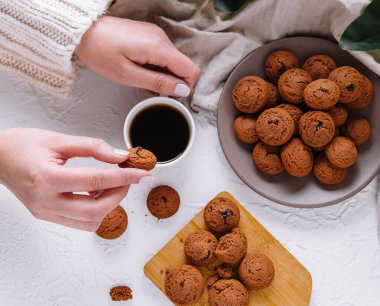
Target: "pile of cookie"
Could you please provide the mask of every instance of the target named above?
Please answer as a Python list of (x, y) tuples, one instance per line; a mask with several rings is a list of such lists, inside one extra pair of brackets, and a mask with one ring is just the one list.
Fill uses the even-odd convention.
[(235, 85), (232, 95), (234, 106), (242, 113), (234, 121), (235, 134), (240, 141), (249, 144), (254, 144), (253, 157), (254, 163), (261, 172), (271, 175), (279, 174), (285, 171), (295, 177), (305, 177), (312, 171), (317, 180), (323, 184), (332, 185), (342, 183), (348, 175), (348, 168), (356, 163), (358, 154), (357, 146), (361, 145), (371, 138), (371, 125), (366, 118), (350, 114), (350, 110), (358, 110), (367, 107), (373, 98), (374, 88), (370, 80), (353, 67), (347, 66), (337, 67), (334, 59), (326, 55), (315, 55), (307, 59), (301, 69), (298, 58), (291, 52), (279, 49), (268, 56), (265, 63), (265, 72), (269, 82), (258, 76), (246, 76)]
[[(172, 217), (179, 210), (180, 204), (180, 197), (177, 191), (171, 187), (166, 185), (161, 185), (152, 189), (147, 196), (147, 207), (150, 213), (158, 219), (164, 219)], [(96, 232), (98, 236), (104, 239), (111, 240), (116, 239), (123, 235), (128, 226), (128, 215), (122, 206), (119, 205), (105, 216)], [(120, 168), (135, 168), (149, 171), (155, 168), (157, 162), (157, 158), (152, 152), (141, 147), (129, 149), (129, 156), (127, 160), (119, 165)], [(112, 300), (117, 301), (123, 301), (132, 299), (132, 290), (127, 286), (117, 286), (110, 289), (110, 295)]]
[[(270, 258), (261, 253), (252, 253), (247, 256), (248, 245), (245, 233), (237, 227), (240, 220), (240, 209), (231, 199), (224, 197), (216, 197), (208, 203), (204, 210), (204, 220), (209, 230), (198, 230), (189, 235), (184, 242), (184, 251), (189, 265), (185, 265), (172, 269), (168, 269), (166, 273), (165, 288), (166, 294), (173, 303), (183, 305), (196, 303), (202, 297), (206, 284), (208, 288), (208, 302), (209, 306), (228, 305), (234, 305), (245, 306), (249, 305), (249, 295), (248, 290), (256, 290), (268, 287), (273, 280), (275, 273), (274, 265)], [(207, 278), (206, 283), (201, 272), (194, 266), (207, 268), (218, 272)]]

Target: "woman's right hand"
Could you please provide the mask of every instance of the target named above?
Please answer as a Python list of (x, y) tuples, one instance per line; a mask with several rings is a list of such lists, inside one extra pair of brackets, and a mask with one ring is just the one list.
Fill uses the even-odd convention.
[[(195, 63), (176, 48), (163, 30), (154, 24), (107, 16), (101, 16), (85, 34), (75, 52), (78, 58), (91, 69), (101, 75), (119, 84), (141, 88), (161, 94), (180, 97), (188, 97), (200, 74), (200, 69)], [(147, 66), (156, 68), (148, 70)]]
[[(149, 181), (153, 180), (151, 174), (144, 170), (134, 169), (106, 168), (101, 169), (93, 168), (80, 168), (64, 166), (67, 160), (74, 157), (92, 157), (100, 161), (110, 164), (118, 164), (128, 159), (128, 152), (113, 148), (101, 139), (72, 136), (36, 129), (11, 129), (0, 132), (0, 182), (12, 191), (36, 218), (87, 231), (96, 231), (104, 217), (119, 204), (128, 192), (130, 184), (138, 184), (143, 179)], [(97, 196), (89, 195), (101, 191)], [(78, 194), (78, 192), (86, 192), (90, 194)]]

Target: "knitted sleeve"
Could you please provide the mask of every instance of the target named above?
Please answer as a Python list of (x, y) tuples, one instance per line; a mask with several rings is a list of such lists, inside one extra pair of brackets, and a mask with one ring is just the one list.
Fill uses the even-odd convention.
[(73, 54), (83, 35), (96, 19), (106, 11), (109, 0), (0, 0), (0, 66), (12, 71), (29, 80), (40, 87), (60, 95), (67, 95), (70, 91), (74, 79), (75, 71), (73, 59)]

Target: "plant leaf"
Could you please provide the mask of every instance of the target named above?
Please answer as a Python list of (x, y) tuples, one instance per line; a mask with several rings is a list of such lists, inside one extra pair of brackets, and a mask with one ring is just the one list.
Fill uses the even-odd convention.
[(354, 20), (344, 32), (340, 40), (340, 44), (341, 48), (348, 50), (355, 50), (368, 51), (373, 50), (380, 49), (380, 0), (373, 0), (364, 11), (363, 15)]
[(241, 9), (246, 2), (249, 2), (246, 0), (213, 0), (214, 6), (216, 10), (226, 13), (232, 13), (237, 11)]

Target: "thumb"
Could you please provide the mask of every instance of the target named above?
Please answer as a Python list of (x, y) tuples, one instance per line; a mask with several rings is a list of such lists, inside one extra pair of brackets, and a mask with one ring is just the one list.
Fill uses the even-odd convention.
[(65, 156), (65, 158), (69, 159), (75, 157), (92, 157), (100, 161), (112, 164), (117, 164), (127, 160), (129, 156), (129, 152), (124, 150), (114, 148), (102, 139), (98, 138), (81, 137), (75, 136), (64, 135), (58, 148), (58, 152)]

